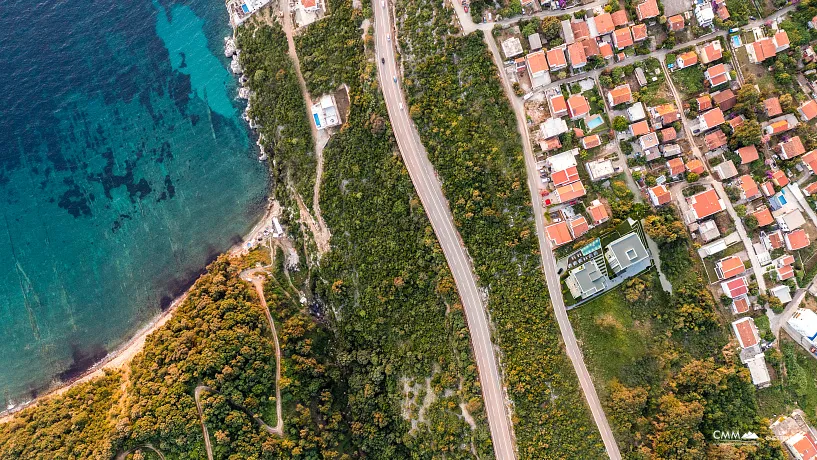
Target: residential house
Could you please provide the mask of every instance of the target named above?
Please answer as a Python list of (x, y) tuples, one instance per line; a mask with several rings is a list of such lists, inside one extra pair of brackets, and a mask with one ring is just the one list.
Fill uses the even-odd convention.
[(565, 169), (552, 172), (550, 177), (554, 187), (559, 187), (578, 181), (580, 178), (577, 166), (571, 166)]
[(721, 282), (721, 289), (725, 295), (732, 299), (738, 298), (747, 294), (748, 292), (748, 283), (744, 277), (739, 277), (729, 281)]
[(739, 178), (739, 186), (741, 190), (741, 198), (744, 200), (751, 200), (760, 196), (760, 192), (758, 187), (756, 183), (753, 178), (749, 175), (744, 175)]
[(520, 39), (517, 37), (510, 37), (502, 42), (502, 46), (503, 52), (507, 60), (508, 59), (523, 54), (523, 48)]
[(567, 61), (565, 55), (564, 48), (559, 47), (546, 51), (546, 58), (547, 62), (545, 67), (549, 66), (550, 70), (554, 71), (566, 68), (567, 66)]
[(774, 186), (770, 181), (765, 181), (759, 185), (762, 193), (767, 197), (772, 197), (775, 195), (775, 191)]
[(777, 53), (789, 48), (790, 42), (787, 34), (785, 30), (781, 30), (772, 37), (765, 37), (752, 43), (745, 44), (745, 47), (750, 63), (760, 63), (769, 58), (774, 57)]
[(608, 91), (607, 95), (607, 99), (610, 106), (616, 106), (622, 104), (628, 103), (632, 103), (633, 99), (632, 93), (629, 84), (623, 84), (612, 89)]
[(770, 136), (778, 135), (788, 131), (796, 127), (798, 123), (797, 119), (792, 114), (787, 114), (762, 123), (763, 131), (765, 135)]
[(814, 311), (803, 308), (799, 308), (787, 322), (789, 326), (806, 340), (814, 346), (817, 346), (817, 315)]
[(539, 145), (543, 152), (548, 152), (553, 150), (560, 149), (562, 145), (558, 137), (553, 137), (546, 139), (539, 139)]
[(806, 166), (811, 173), (817, 172), (817, 150), (812, 150), (802, 156), (802, 161)]
[(668, 103), (653, 107), (648, 109), (653, 125), (658, 129), (675, 122), (676, 121), (680, 120), (680, 113), (677, 109), (674, 104)]
[(701, 161), (697, 159), (693, 159), (686, 163), (685, 167), (689, 172), (701, 175), (705, 171), (705, 167)]
[(656, 0), (646, 0), (636, 5), (636, 13), (639, 21), (643, 21), (646, 19), (657, 17), (660, 13), (658, 5)]
[(780, 158), (784, 160), (789, 159), (796, 157), (805, 153), (805, 149), (799, 136), (795, 136), (790, 139), (784, 142), (777, 144), (779, 145), (775, 148), (779, 150), (779, 154)]
[(763, 101), (766, 115), (771, 118), (782, 114), (782, 107), (779, 101), (779, 97), (771, 97)]
[(677, 133), (674, 127), (669, 127), (665, 128), (660, 131), (661, 143), (665, 143), (677, 140)]
[(543, 139), (547, 139), (555, 137), (567, 132), (568, 128), (567, 123), (561, 118), (547, 118), (540, 126), (540, 130)]
[(803, 226), (806, 222), (801, 212), (796, 208), (788, 210), (782, 209), (777, 212), (773, 213), (774, 217), (778, 224), (780, 229), (784, 232), (791, 232)]
[(695, 51), (688, 51), (681, 54), (677, 56), (676, 63), (676, 70), (683, 69), (689, 67), (698, 63), (698, 57)]
[(590, 107), (588, 102), (586, 98), (579, 94), (574, 94), (569, 97), (567, 101), (568, 109), (568, 113), (572, 120), (580, 119), (586, 116), (590, 111)]
[(584, 53), (586, 58), (589, 58), (594, 56), (598, 56), (600, 53), (600, 49), (597, 41), (593, 38), (594, 39), (585, 39), (580, 42), (583, 48)]
[(802, 120), (807, 122), (817, 117), (817, 103), (814, 99), (810, 99), (797, 108)]
[(704, 139), (706, 147), (710, 151), (717, 149), (726, 145), (728, 141), (725, 133), (722, 130), (718, 129), (706, 135)]
[(789, 251), (798, 250), (804, 248), (810, 245), (810, 240), (809, 236), (804, 229), (801, 228), (789, 233), (784, 234), (784, 239), (786, 247)]
[[(745, 123), (746, 119), (743, 115), (738, 115), (728, 120), (728, 122), (733, 130), (734, 131), (738, 127), (744, 123)], [(728, 110), (728, 109), (721, 107), (723, 111), (724, 110)], [(735, 100), (736, 102), (736, 97)]]
[(633, 45), (633, 38), (629, 27), (623, 27), (625, 28), (616, 29), (613, 34), (613, 43), (616, 49), (620, 50), (632, 45)]
[(541, 38), (540, 34), (538, 32), (532, 34), (528, 36), (528, 40), (530, 47), (532, 51), (540, 50), (542, 49), (542, 45)]
[(631, 27), (631, 30), (634, 43), (636, 43), (647, 39), (648, 37), (647, 27), (646, 24), (638, 24)]
[(733, 322), (732, 325), (736, 336), (737, 336), (740, 347), (743, 349), (751, 347), (760, 343), (760, 337), (753, 318), (749, 317), (745, 317)]
[(559, 94), (552, 97), (548, 100), (550, 112), (552, 117), (556, 118), (561, 117), (568, 115), (567, 105), (564, 96)]
[(547, 157), (545, 160), (545, 164), (549, 169), (552, 172), (565, 170), (573, 166), (577, 166), (576, 156), (579, 155), (579, 148), (575, 148)]
[(696, 19), (700, 27), (707, 28), (712, 26), (714, 19), (714, 12), (710, 3), (708, 2), (704, 2), (702, 3), (696, 3), (694, 11)]
[(769, 209), (765, 206), (755, 210), (752, 214), (756, 219), (759, 227), (763, 227), (768, 225), (774, 222), (774, 219)]
[(633, 122), (645, 119), (646, 118), (646, 114), (643, 103), (637, 102), (630, 106), (627, 110), (627, 116), (629, 121)]
[(719, 86), (726, 83), (731, 80), (731, 76), (728, 70), (724, 64), (720, 63), (710, 67), (704, 72), (704, 76), (709, 83), (712, 88)]
[(653, 205), (654, 206), (661, 206), (666, 204), (671, 201), (671, 195), (670, 191), (666, 185), (662, 184), (652, 187), (648, 188), (648, 194)]
[(597, 147), (601, 145), (601, 140), (598, 134), (593, 135), (584, 137), (581, 141), (582, 146), (585, 150), (590, 149)]
[(744, 261), (738, 256), (734, 255), (723, 258), (715, 264), (715, 271), (719, 280), (725, 280), (742, 274), (745, 270)]
[(630, 23), (629, 19), (625, 10), (622, 8), (615, 12), (611, 13), (611, 18), (615, 27), (620, 27), (626, 25)]
[(576, 22), (573, 22), (570, 24), (574, 40), (579, 41), (586, 39), (593, 38), (590, 32), (589, 24), (584, 21), (580, 21)]
[[(611, 14), (606, 12), (592, 18), (588, 19), (588, 24), (591, 30), (591, 37), (608, 34), (613, 32), (615, 26), (614, 25)], [(592, 31), (595, 31), (596, 35), (593, 35)]]
[(699, 131), (703, 132), (725, 123), (725, 120), (722, 112), (720, 108), (716, 108), (701, 114), (698, 117), (699, 127)]
[(731, 178), (736, 176), (738, 173), (737, 169), (731, 159), (719, 164), (712, 168), (714, 173), (716, 174), (719, 180), (724, 181)]
[(784, 171), (780, 170), (775, 170), (772, 174), (771, 179), (772, 183), (779, 187), (784, 187), (789, 184), (789, 180), (787, 176)]
[(760, 237), (761, 240), (766, 249), (770, 252), (780, 248), (784, 247), (785, 243), (782, 231), (778, 230), (769, 233), (761, 232)]
[(679, 31), (684, 29), (685, 25), (685, 20), (683, 14), (678, 14), (668, 18), (667, 22), (668, 28), (669, 26), (670, 31)]
[(572, 237), (569, 229), (568, 222), (562, 221), (546, 226), (545, 230), (551, 245), (555, 248), (572, 241)]
[(681, 154), (681, 147), (677, 144), (666, 144), (661, 147), (662, 152), (664, 157), (670, 157)]
[(719, 197), (714, 189), (710, 189), (692, 196), (687, 199), (690, 209), (687, 217), (690, 222), (701, 220), (724, 210), (724, 201)]
[(752, 162), (759, 159), (759, 154), (757, 150), (755, 145), (750, 145), (737, 149), (737, 152), (741, 159), (741, 164), (744, 165)]
[(656, 132), (651, 132), (638, 138), (639, 145), (642, 151), (645, 152), (648, 150), (658, 146), (659, 144), (658, 138)]
[(686, 171), (685, 166), (683, 160), (680, 158), (673, 158), (667, 162), (667, 167), (670, 177), (676, 177), (680, 175)]
[(649, 265), (649, 253), (637, 233), (633, 232), (627, 234), (608, 244), (605, 249), (605, 255), (610, 267), (616, 275), (633, 267), (637, 269), (636, 273)]
[(585, 163), (585, 166), (590, 176), (591, 181), (596, 182), (611, 177), (615, 174), (615, 169), (610, 159), (600, 159)]
[(633, 123), (629, 126), (629, 130), (632, 137), (641, 136), (650, 132), (651, 130), (647, 121), (643, 120), (635, 123)]
[(585, 299), (594, 295), (607, 289), (608, 278), (599, 268), (594, 259), (591, 259), (586, 262), (572, 269), (565, 281), (565, 283), (574, 299)]
[(586, 195), (586, 191), (581, 181), (578, 181), (556, 188), (552, 195), (556, 203), (565, 203), (573, 201)]
[(567, 50), (570, 61), (571, 67), (574, 69), (579, 69), (583, 67), (587, 64), (587, 60), (585, 55), (583, 46), (579, 43), (573, 43), (567, 47)]
[(748, 297), (745, 296), (738, 299), (733, 299), (732, 308), (733, 314), (735, 315), (747, 313), (750, 309), (750, 303)]
[(705, 94), (695, 99), (699, 112), (709, 110), (713, 108), (712, 100), (709, 94)]
[(719, 40), (714, 40), (705, 46), (701, 48), (700, 56), (702, 64), (708, 64), (722, 58), (722, 49), (721, 44)]
[(594, 225), (599, 225), (609, 220), (609, 215), (604, 205), (598, 200), (594, 200), (591, 204), (591, 206), (587, 208), (587, 211), (590, 215)]
[(529, 54), (526, 56), (527, 68), (532, 85), (535, 87), (541, 86), (547, 83), (547, 77), (548, 65), (544, 51), (540, 50)]
[(793, 265), (795, 261), (794, 257), (790, 254), (786, 254), (773, 261), (778, 282), (779, 281), (784, 281), (793, 278), (795, 275)]
[(811, 196), (817, 194), (817, 182), (813, 182), (802, 188), (802, 190), (806, 196)]
[[(737, 98), (734, 92), (730, 89), (725, 89), (711, 94), (713, 102), (723, 111), (727, 111), (733, 108), (737, 103)], [(741, 124), (745, 119), (742, 115), (736, 118)], [(737, 126), (732, 125), (733, 129)], [(729, 124), (732, 124), (731, 119)]]
[(607, 60), (613, 58), (614, 54), (611, 44), (606, 42), (602, 42), (599, 46), (600, 53), (603, 58)]
[(795, 460), (813, 460), (817, 459), (817, 442), (811, 432), (801, 432), (795, 434), (785, 441), (784, 443)]
[(570, 220), (570, 229), (574, 239), (581, 237), (583, 235), (589, 231), (589, 226), (585, 217), (583, 216), (578, 216)]
[(782, 304), (786, 304), (792, 300), (790, 289), (788, 285), (782, 284), (784, 285), (778, 285), (773, 288), (769, 289), (769, 294), (773, 295), (779, 299)]

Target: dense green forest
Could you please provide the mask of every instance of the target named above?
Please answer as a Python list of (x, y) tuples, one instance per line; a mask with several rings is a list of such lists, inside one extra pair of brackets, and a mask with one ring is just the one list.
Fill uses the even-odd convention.
[[(66, 394), (23, 411), (10, 423), (0, 425), (0, 458), (111, 458), (120, 453), (141, 449), (144, 458), (157, 458), (146, 446), (152, 446), (171, 459), (206, 458), (202, 422), (208, 427), (215, 458), (243, 459), (252, 458), (493, 458), (493, 452), (462, 308), (444, 258), (395, 147), (375, 77), (373, 60), (358, 33), (353, 40), (344, 31), (359, 29), (360, 15), (352, 13), (350, 1), (329, 2), (331, 11), (350, 11), (349, 15), (332, 17), (334, 28), (309, 27), (299, 44), (319, 43), (310, 35), (319, 33), (324, 44), (344, 39), (355, 72), (331, 84), (348, 83), (352, 102), (347, 124), (327, 145), (322, 207), (333, 233), (332, 250), (315, 266), (300, 267), (304, 273), (292, 272), (281, 265), (284, 257), (279, 249), (265, 291), (282, 347), (283, 438), (265, 431), (254, 418), (275, 425), (275, 361), (271, 333), (253, 288), (238, 278), (240, 270), (269, 259), (256, 252), (242, 262), (222, 257), (212, 264), (168, 323), (149, 337), (144, 348), (125, 371), (74, 388)], [(274, 123), (296, 126), (304, 108), (299, 98), (279, 27), (263, 26), (256, 31), (241, 30), (242, 61), (252, 77), (254, 112)], [(308, 50), (317, 68), (336, 51), (331, 47)], [(203, 418), (198, 415), (194, 393), (202, 385), (213, 389), (200, 392)], [(300, 289), (317, 294), (306, 306), (299, 301)], [(280, 177), (289, 177), (288, 161), (278, 161)], [(33, 428), (49, 425), (53, 430), (34, 433)], [(65, 455), (52, 455), (63, 444)], [(312, 72), (306, 78), (321, 78)]]
[(406, 70), (405, 81), (410, 109), (430, 158), (439, 173), (459, 231), (473, 260), (480, 285), (487, 290), (496, 341), (502, 352), (507, 387), (514, 404), (514, 427), (521, 458), (601, 458), (604, 454), (603, 447), (577, 383), (574, 371), (565, 354), (549, 299), (541, 263), (525, 172), (523, 153), (512, 110), (502, 90), (494, 64), (481, 35), (476, 33), (463, 37), (451, 35), (450, 13), (437, 2), (404, 0), (398, 3), (397, 11), (404, 12), (400, 19), (400, 44)]
[[(756, 390), (747, 371), (729, 345), (731, 315), (727, 307), (716, 303), (707, 287), (706, 274), (689, 241), (686, 231), (672, 207), (646, 218), (645, 231), (658, 241), (663, 270), (673, 287), (672, 295), (664, 291), (655, 272), (649, 272), (628, 281), (620, 287), (571, 311), (570, 316), (624, 458), (730, 459), (735, 458), (784, 459), (779, 443), (767, 441), (769, 421), (759, 415)], [(729, 445), (713, 443), (712, 431), (724, 427), (742, 432), (753, 431), (762, 437), (758, 444)]]
[[(244, 69), (248, 85), (252, 91), (249, 116), (260, 125), (259, 132), (261, 142), (270, 158), (276, 185), (292, 183), (308, 207), (312, 205), (316, 166), (316, 161), (306, 108), (296, 77), (293, 64), (288, 56), (286, 38), (279, 24), (275, 23), (271, 26), (257, 27), (246, 25), (238, 29), (237, 44), (242, 50), (240, 61)], [(283, 194), (284, 190), (280, 186), (278, 195)]]

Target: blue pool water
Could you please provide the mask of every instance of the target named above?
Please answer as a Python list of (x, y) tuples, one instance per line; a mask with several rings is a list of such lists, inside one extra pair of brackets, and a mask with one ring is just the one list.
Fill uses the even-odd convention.
[(582, 247), (581, 251), (582, 255), (586, 256), (586, 255), (590, 254), (595, 251), (601, 249), (601, 246), (600, 239), (596, 238), (593, 242), (583, 247)]
[(267, 168), (257, 161), (250, 135), (240, 117), (243, 108), (234, 100), (235, 80), (223, 55), (223, 37), (230, 32), (224, 3), (216, 0), (58, 0), (47, 2), (5, 0), (0, 7), (0, 105), (3, 109), (0, 133), (0, 344), (0, 402), (16, 403), (82, 370), (125, 341), (187, 287), (209, 261), (245, 233), (262, 211), (268, 186)]
[(604, 122), (600, 115), (596, 114), (589, 118), (586, 122), (588, 129), (592, 131), (594, 129), (603, 124)]
[(741, 46), (743, 44), (739, 35), (732, 35), (731, 38), (733, 48), (737, 48)]

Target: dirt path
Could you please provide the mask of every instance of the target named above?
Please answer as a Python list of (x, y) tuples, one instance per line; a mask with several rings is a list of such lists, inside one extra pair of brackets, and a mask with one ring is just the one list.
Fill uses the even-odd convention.
[(208, 460), (213, 460), (213, 456), (209, 433), (205, 422), (203, 417), (203, 413), (200, 401), (200, 396), (202, 392), (208, 390), (212, 390), (208, 387), (204, 386), (197, 386), (194, 391), (194, 397), (199, 417), (204, 439), (205, 447), (207, 455)]
[(161, 460), (165, 460), (165, 456), (157, 449), (153, 445), (149, 444), (145, 444), (138, 446), (134, 447), (126, 451), (122, 452), (116, 456), (116, 460), (124, 460), (129, 454), (134, 452), (140, 450), (148, 449), (154, 452), (159, 456)]
[[(320, 255), (328, 251), (330, 233), (323, 219), (320, 207), (320, 187), (322, 182), (323, 168), (323, 151), (329, 139), (329, 134), (324, 130), (318, 130), (313, 122), (308, 122), (314, 142), (316, 159), (316, 178), (313, 193), (313, 209), (315, 216), (311, 225), (307, 222), (314, 236)], [(301, 71), (300, 63), (294, 41), (294, 31), (289, 0), (281, 0), (280, 7), (283, 14), (282, 27), (286, 36), (288, 45), (288, 54), (293, 63), (297, 79), (305, 102), (309, 104), (312, 99), (309, 93)], [(309, 213), (299, 196), (299, 206), (303, 215), (304, 210)], [(311, 112), (306, 115), (311, 117)]]

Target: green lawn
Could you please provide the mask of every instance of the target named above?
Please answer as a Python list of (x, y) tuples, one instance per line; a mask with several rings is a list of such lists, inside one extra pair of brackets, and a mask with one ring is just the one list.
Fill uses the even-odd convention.
[(759, 414), (768, 418), (778, 415), (790, 413), (794, 409), (800, 407), (811, 421), (817, 420), (817, 360), (812, 357), (799, 345), (795, 343), (785, 334), (781, 334), (781, 341), (782, 361), (785, 366), (785, 371), (778, 379), (774, 379), (771, 387), (758, 391)]
[(677, 90), (682, 93), (683, 99), (688, 99), (691, 97), (696, 96), (704, 91), (704, 71), (700, 65), (695, 65), (671, 73), (672, 78)]

